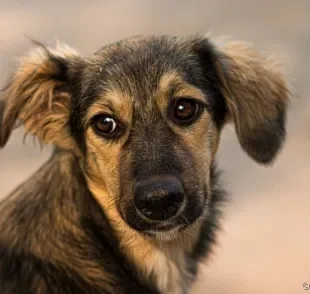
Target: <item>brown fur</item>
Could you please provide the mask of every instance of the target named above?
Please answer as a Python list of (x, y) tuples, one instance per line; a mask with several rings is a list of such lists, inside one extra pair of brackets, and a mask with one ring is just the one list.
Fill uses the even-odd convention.
[[(188, 290), (195, 275), (197, 264), (209, 248), (202, 239), (209, 238), (208, 242), (214, 242), (214, 230), (217, 225), (216, 216), (216, 190), (213, 167), (223, 123), (233, 122), (242, 148), (259, 163), (271, 163), (282, 144), (285, 134), (285, 122), (286, 108), (290, 94), (285, 79), (270, 60), (259, 54), (246, 44), (233, 42), (213, 47), (209, 57), (195, 57), (196, 52), (206, 54), (205, 39), (193, 38), (160, 43), (165, 50), (160, 57), (157, 50), (145, 46), (153, 42), (157, 47), (156, 38), (136, 37), (99, 50), (95, 55), (85, 58), (66, 46), (52, 51), (41, 46), (34, 52), (24, 59), (1, 98), (0, 111), (0, 148), (5, 145), (14, 127), (20, 122), (25, 126), (26, 133), (34, 135), (42, 143), (56, 145), (57, 153), (33, 177), (15, 191), (0, 206), (1, 217), (0, 224), (1, 235), (0, 244), (28, 253), (39, 259), (61, 267), (66, 272), (76, 274), (89, 284), (108, 293), (125, 293), (122, 288), (124, 278), (110, 272), (111, 263), (104, 268), (96, 250), (100, 243), (92, 244), (93, 240), (83, 228), (82, 220), (92, 221), (93, 206), (85, 207), (92, 197), (100, 209), (100, 215), (106, 217), (113, 232), (106, 232), (100, 227), (99, 231), (113, 243), (112, 249), (119, 250), (125, 261), (113, 264), (118, 269), (128, 260), (137, 271), (140, 281), (146, 281), (161, 293), (181, 294)], [(170, 165), (181, 171), (177, 175), (187, 191), (195, 190), (187, 201), (196, 204), (191, 208), (201, 207), (203, 212), (183, 230), (160, 233), (154, 236), (140, 233), (129, 221), (129, 212), (135, 211), (133, 204), (134, 183), (142, 179), (168, 177)], [(183, 129), (166, 116), (172, 100), (183, 97), (194, 99), (206, 108), (195, 123)], [(121, 137), (113, 141), (98, 136), (92, 125), (92, 119), (99, 114), (109, 114), (122, 121), (125, 131)], [(179, 67), (174, 66), (177, 61), (169, 63), (180, 52), (186, 56), (186, 60), (195, 70), (198, 65), (203, 69), (194, 73), (201, 76), (205, 68), (212, 75), (199, 84), (189, 81)], [(214, 103), (217, 107), (224, 98), (219, 121), (215, 119)], [(46, 283), (40, 279), (37, 293), (45, 293)], [(136, 223), (146, 221), (136, 215)], [(185, 224), (191, 215), (183, 215)], [(77, 103), (84, 103), (78, 108)], [(22, 209), (29, 200), (29, 205)], [(204, 88), (207, 83), (208, 91)]]
[[(90, 242), (88, 235), (80, 228), (73, 224), (78, 221), (80, 216), (79, 212), (75, 209), (72, 200), (75, 187), (79, 187), (81, 183), (76, 183), (77, 179), (71, 176), (75, 171), (71, 169), (71, 162), (76, 159), (71, 153), (67, 152), (56, 157), (51, 161), (45, 164), (27, 184), (20, 187), (10, 196), (10, 202), (0, 204), (0, 209), (4, 214), (0, 218), (14, 223), (14, 227), (8, 223), (4, 223), (1, 227), (1, 242), (9, 240), (11, 248), (20, 246), (21, 231), (25, 236), (22, 238), (23, 246), (36, 257), (43, 260), (47, 260), (53, 264), (60, 264), (68, 271), (72, 271), (81, 276), (92, 285), (99, 285), (113, 279), (108, 270), (102, 269), (99, 262), (88, 258), (87, 253), (90, 249), (86, 246)], [(31, 200), (35, 202), (31, 202), (24, 196), (32, 192), (27, 189), (39, 188), (40, 184), (39, 182), (41, 178), (45, 179), (54, 193), (58, 194), (58, 197), (52, 197), (51, 212), (47, 210), (37, 215), (30, 227), (28, 222), (22, 222), (23, 218), (31, 214), (31, 205), (36, 206), (42, 201), (42, 196), (46, 197), (45, 202), (49, 201), (51, 190), (47, 190), (47, 195), (42, 195), (38, 194), (36, 199)], [(21, 203), (28, 204), (23, 206), (23, 210), (19, 215), (19, 219), (14, 220), (16, 211), (14, 206), (19, 206)], [(54, 170), (63, 180), (54, 185), (52, 177), (55, 176)], [(65, 240), (69, 240), (71, 236), (75, 239), (68, 245)], [(117, 289), (113, 288), (107, 288), (109, 291), (117, 293)], [(27, 232), (31, 232), (33, 237), (29, 238)], [(46, 284), (42, 282), (42, 288)], [(76, 243), (77, 247), (71, 245)], [(66, 194), (66, 198), (61, 197)]]
[[(286, 108), (290, 94), (288, 85), (284, 77), (279, 71), (276, 62), (270, 58), (254, 51), (249, 44), (238, 42), (230, 42), (219, 47), (221, 57), (218, 66), (223, 85), (223, 92), (225, 95), (230, 115), (228, 119), (233, 120), (239, 140), (243, 148), (255, 157), (257, 152), (250, 146), (249, 141), (253, 133), (260, 131), (261, 129), (270, 127), (273, 132), (273, 126), (269, 126), (266, 122), (275, 120), (281, 111)], [(223, 71), (223, 63), (225, 67)]]
[[(95, 135), (91, 129), (87, 130), (89, 156), (88, 173), (88, 187), (111, 221), (120, 241), (120, 246), (124, 252), (137, 266), (141, 268), (141, 273), (145, 278), (150, 279), (153, 272), (162, 272), (161, 279), (155, 281), (163, 291), (170, 293), (181, 293), (181, 289), (182, 279), (176, 268), (178, 268), (187, 275), (186, 265), (184, 261), (184, 254), (191, 251), (196, 242), (200, 228), (199, 221), (192, 227), (184, 232), (179, 236), (177, 241), (167, 242), (163, 242), (159, 239), (155, 240), (151, 238), (139, 235), (131, 228), (130, 228), (120, 216), (117, 210), (116, 197), (119, 193), (118, 189), (120, 184), (117, 180), (120, 178), (118, 171), (120, 164), (126, 164), (120, 162), (120, 146), (127, 136), (126, 136), (117, 144), (106, 144)], [(89, 109), (87, 116), (88, 120), (100, 112), (109, 113), (109, 109), (116, 109), (116, 113), (125, 121), (128, 126), (132, 125), (131, 121), (134, 97), (128, 97), (125, 93), (117, 92), (113, 91), (109, 91), (94, 104)], [(177, 86), (178, 90), (174, 93), (175, 97), (194, 97), (203, 101), (203, 95), (201, 91), (185, 82), (176, 73), (172, 72), (167, 74), (162, 77), (155, 95), (158, 107), (163, 113), (168, 104), (169, 92), (172, 88), (172, 84)], [(204, 151), (200, 158), (196, 158), (197, 165), (202, 164), (203, 166), (197, 168), (202, 171), (206, 170), (206, 166), (210, 165), (211, 158), (205, 158), (204, 155), (212, 146), (208, 146), (211, 141), (207, 140), (209, 135), (205, 135), (205, 124), (211, 124), (211, 118), (207, 116), (197, 127), (197, 131), (184, 137), (184, 142), (198, 157), (202, 146), (205, 145)], [(147, 107), (143, 111), (148, 112)], [(179, 132), (176, 127), (174, 131)]]
[[(65, 91), (63, 82), (56, 80), (60, 70), (55, 62), (51, 60), (45, 48), (41, 47), (29, 54), (29, 56), (22, 58), (19, 68), (11, 80), (5, 91), (3, 99), (6, 105), (6, 110), (3, 116), (1, 138), (0, 142), (2, 147), (6, 142), (12, 129), (15, 125), (16, 121), (21, 121), (23, 124), (27, 133), (34, 135), (41, 142), (45, 144), (52, 144), (67, 149), (76, 150), (75, 144), (71, 139), (67, 129), (68, 123), (71, 97), (69, 93)], [(67, 47), (61, 47), (54, 53), (58, 56), (65, 58), (75, 58), (77, 53)]]

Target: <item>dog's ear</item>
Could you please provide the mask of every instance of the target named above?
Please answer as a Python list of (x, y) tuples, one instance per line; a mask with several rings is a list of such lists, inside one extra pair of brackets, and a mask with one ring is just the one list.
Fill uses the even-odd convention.
[(13, 129), (23, 123), (26, 132), (35, 136), (43, 143), (48, 144), (52, 144), (67, 149), (74, 148), (75, 144), (68, 131), (68, 124), (70, 113), (70, 107), (72, 95), (71, 85), (74, 85), (76, 77), (79, 73), (77, 69), (82, 62), (82, 59), (76, 51), (64, 45), (59, 46), (55, 50), (49, 49), (41, 44), (36, 43), (38, 47), (27, 56), (21, 59), (21, 63), (7, 86), (1, 94), (0, 103), (0, 148), (6, 144)]
[(286, 114), (290, 93), (287, 82), (282, 74), (277, 68), (275, 63), (269, 58), (256, 52), (248, 45), (244, 43), (234, 42), (219, 45), (216, 49), (216, 56), (215, 67), (219, 77), (221, 90), (226, 103), (228, 112), (227, 121), (233, 121), (239, 141), (243, 149), (255, 160), (260, 163), (267, 164), (272, 162), (280, 149), (285, 138), (286, 130)]

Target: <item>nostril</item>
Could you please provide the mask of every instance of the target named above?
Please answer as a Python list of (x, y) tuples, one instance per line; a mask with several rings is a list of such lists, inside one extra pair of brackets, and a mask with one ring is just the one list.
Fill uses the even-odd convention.
[(178, 203), (182, 203), (184, 199), (184, 193), (178, 192), (171, 192), (167, 194), (167, 199), (166, 201), (168, 206), (174, 205), (174, 204)]
[[(139, 201), (135, 201), (136, 207), (145, 215), (151, 215), (152, 211), (152, 201), (148, 200), (148, 197), (142, 197)], [(137, 199), (136, 197), (135, 199)]]
[(182, 185), (180, 181), (173, 178), (173, 180), (158, 180), (156, 181), (152, 180), (137, 182), (134, 193), (134, 200), (136, 208), (146, 217), (153, 220), (166, 220), (174, 216), (179, 212), (184, 201), (184, 190)]

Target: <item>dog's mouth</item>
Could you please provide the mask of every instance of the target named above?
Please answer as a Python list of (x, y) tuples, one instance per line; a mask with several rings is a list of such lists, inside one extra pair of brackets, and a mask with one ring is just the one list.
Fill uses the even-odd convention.
[(171, 240), (177, 238), (178, 234), (186, 228), (188, 226), (181, 225), (178, 225), (174, 226), (166, 226), (162, 228), (158, 228), (155, 230), (146, 231), (144, 232), (145, 234), (160, 240), (166, 241)]
[(186, 184), (177, 177), (169, 175), (153, 177), (133, 182), (133, 190), (122, 191), (120, 195), (126, 195), (131, 194), (131, 197), (120, 197), (120, 199), (127, 199), (127, 201), (120, 202), (118, 208), (120, 214), (124, 221), (132, 228), (142, 234), (153, 236), (163, 239), (170, 239), (177, 236), (182, 231), (192, 226), (197, 219), (202, 216), (206, 208), (206, 201), (208, 197), (208, 190), (205, 183)]
[[(157, 222), (155, 223), (146, 221), (142, 219), (138, 219), (134, 222), (127, 218), (126, 223), (132, 228), (140, 233), (150, 237), (154, 237), (159, 239), (166, 240), (172, 239), (177, 237), (179, 233), (192, 225), (190, 222), (177, 219), (163, 222)], [(197, 219), (195, 218), (193, 222)]]
[(168, 240), (175, 239), (180, 233), (193, 225), (195, 221), (203, 215), (205, 208), (206, 197), (202, 201), (201, 199), (202, 197), (195, 196), (197, 197), (190, 197), (183, 206), (179, 213), (171, 218), (164, 220), (153, 220), (149, 219), (140, 213), (135, 206), (134, 203), (129, 204), (123, 211), (121, 208), (121, 213), (122, 217), (127, 224), (132, 228), (142, 234), (162, 240)]

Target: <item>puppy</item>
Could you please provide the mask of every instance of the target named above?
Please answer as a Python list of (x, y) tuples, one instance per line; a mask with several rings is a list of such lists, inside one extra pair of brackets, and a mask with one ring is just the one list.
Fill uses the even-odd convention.
[(233, 42), (217, 45), (207, 38), (198, 36), (183, 38), (164, 36), (130, 38), (102, 48), (93, 55), (86, 58), (64, 44), (54, 50), (37, 43), (37, 48), (22, 60), (19, 67), (2, 93), (0, 117), (0, 146), (4, 147), (15, 126), (23, 125), (27, 134), (31, 134), (44, 144), (53, 144), (55, 149), (50, 159), (36, 172), (0, 203), (0, 290), (1, 294), (18, 293), (28, 294), (59, 293), (165, 293), (187, 294), (196, 276), (198, 264), (207, 257), (215, 240), (221, 204), (224, 199), (218, 180), (215, 162), (221, 132), (226, 123), (233, 123), (242, 149), (255, 161), (262, 164), (270, 164), (280, 149), (285, 137), (286, 110), (290, 94), (285, 79), (269, 59), (257, 53), (248, 44)]

